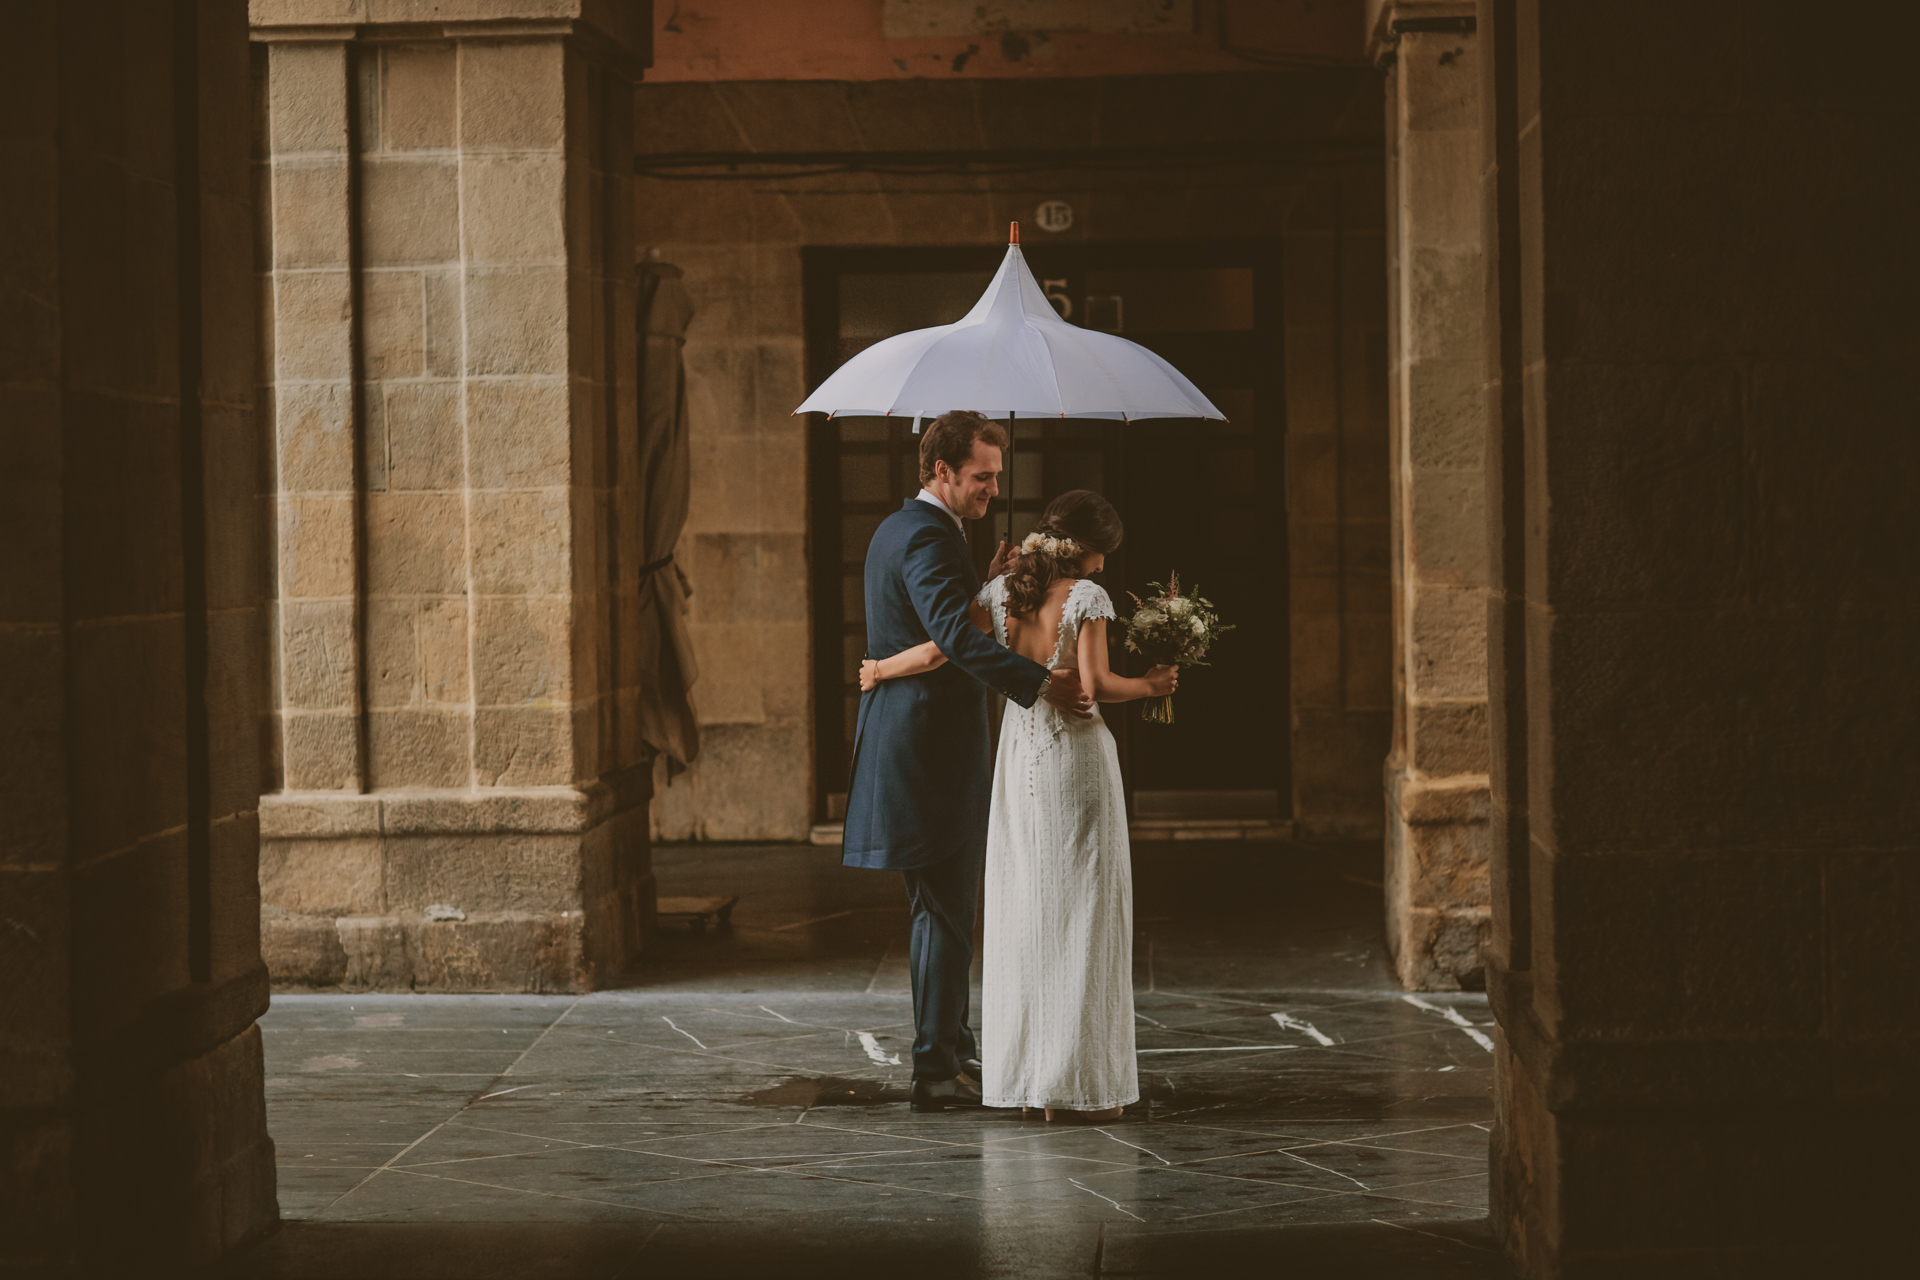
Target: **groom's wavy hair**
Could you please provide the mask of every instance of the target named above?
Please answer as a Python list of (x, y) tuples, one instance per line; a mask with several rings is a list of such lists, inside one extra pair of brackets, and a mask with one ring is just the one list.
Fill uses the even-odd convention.
[[(1124, 536), (1124, 526), (1115, 508), (1102, 495), (1085, 489), (1063, 493), (1048, 504), (1033, 532), (1056, 539), (1070, 539), (1085, 551), (1110, 554), (1119, 548)], [(1058, 579), (1077, 575), (1077, 558), (1060, 557), (1038, 547), (1031, 551), (1017, 550), (1007, 569), (1007, 608), (1009, 613), (1023, 618), (1039, 609), (1049, 586)]]
[(1009, 444), (1006, 429), (976, 412), (957, 410), (940, 415), (925, 431), (920, 442), (919, 479), (923, 486), (935, 479), (935, 463), (945, 461), (956, 476), (972, 457), (975, 441), (981, 441), (1004, 452)]

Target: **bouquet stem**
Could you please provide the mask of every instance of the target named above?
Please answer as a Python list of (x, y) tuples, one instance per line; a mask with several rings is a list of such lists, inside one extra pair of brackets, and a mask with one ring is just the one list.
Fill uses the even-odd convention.
[(1169, 695), (1161, 697), (1144, 699), (1142, 705), (1142, 719), (1149, 722), (1163, 724), (1174, 724), (1173, 698)]

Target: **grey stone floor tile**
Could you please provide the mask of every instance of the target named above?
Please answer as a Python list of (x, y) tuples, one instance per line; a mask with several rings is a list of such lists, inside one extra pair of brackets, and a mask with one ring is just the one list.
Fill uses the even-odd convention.
[(277, 1138), (277, 1157), (281, 1162), (342, 1163), (358, 1165), (383, 1163), (412, 1144), (413, 1140), (395, 1134), (375, 1141), (341, 1140), (336, 1129), (327, 1136), (283, 1137)]
[(1439, 1126), (1368, 1135), (1364, 1137), (1337, 1140), (1400, 1151), (1425, 1151), (1445, 1154), (1472, 1161), (1484, 1169), (1488, 1158), (1490, 1127), (1481, 1124)]
[(1328, 1143), (1350, 1143), (1398, 1149), (1413, 1152), (1445, 1149), (1440, 1138), (1425, 1135), (1462, 1135), (1458, 1138), (1446, 1138), (1446, 1142), (1470, 1143), (1469, 1135), (1478, 1135), (1482, 1159), (1487, 1133), (1468, 1124), (1387, 1118), (1343, 1120), (1311, 1120), (1271, 1117), (1244, 1128), (1227, 1124), (1194, 1124), (1191, 1128), (1233, 1135), (1244, 1151), (1282, 1149)]
[(495, 1180), (488, 1171), (406, 1171), (391, 1169), (380, 1172), (330, 1205), (318, 1220), (334, 1222), (423, 1221), (521, 1221), (525, 1222), (630, 1220), (642, 1214), (657, 1221), (663, 1215), (649, 1214), (631, 1205), (544, 1189), (515, 1187)]
[(1398, 1199), (1390, 1195), (1352, 1190), (1343, 1193), (1311, 1190), (1299, 1195), (1301, 1188), (1282, 1188), (1292, 1199), (1269, 1199), (1264, 1192), (1256, 1192), (1240, 1207), (1206, 1208), (1157, 1220), (1160, 1225), (1175, 1229), (1205, 1229), (1261, 1227), (1269, 1230), (1339, 1223), (1384, 1222), (1416, 1227), (1438, 1222), (1472, 1222), (1485, 1220), (1485, 1209)]
[(348, 1176), (347, 1171), (296, 1171), (279, 1174), (276, 1187), (283, 1220), (297, 1221), (318, 1219), (321, 1211), (353, 1188), (358, 1179)]
[(302, 1063), (283, 1065), (269, 1061), (268, 1069), (281, 1078), (298, 1081), (304, 1077), (325, 1076), (330, 1078), (432, 1076), (451, 1080), (477, 1080), (483, 1082), (497, 1077), (510, 1070), (524, 1049), (505, 1053), (497, 1051), (447, 1051), (425, 1048), (410, 1051), (382, 1045), (355, 1047), (351, 1052), (310, 1055)]
[(371, 1176), (390, 1158), (404, 1148), (384, 1149), (353, 1147), (337, 1158), (327, 1159), (320, 1153), (309, 1153), (316, 1158), (291, 1158), (281, 1153), (276, 1160), (277, 1189), (283, 1216), (298, 1218), (322, 1215), (327, 1207)]
[[(538, 994), (371, 992), (343, 995), (338, 993), (276, 992), (273, 998), (274, 1009), (291, 1019), (371, 1027), (408, 1025), (424, 1017), (445, 1015), (466, 1019), (468, 1025), (510, 1025), (516, 1021), (544, 1024), (579, 997), (566, 994)], [(388, 1015), (404, 1014), (397, 1022)]]
[(941, 1114), (917, 1115), (906, 1114), (904, 1089), (899, 1103), (865, 1107), (828, 1107), (809, 1110), (796, 1121), (799, 1127), (822, 1131), (866, 1135), (880, 1138), (912, 1140), (924, 1145), (975, 1148), (1002, 1137), (1026, 1131), (1032, 1124), (1021, 1119), (1018, 1110), (976, 1109), (958, 1110)]
[[(834, 1213), (855, 1222), (868, 1214), (941, 1217), (953, 1213), (959, 1198), (951, 1193), (920, 1191), (897, 1186), (877, 1189), (870, 1184), (818, 1174), (803, 1166), (731, 1170), (723, 1175), (605, 1188), (594, 1194), (608, 1203), (721, 1223)], [(894, 1205), (883, 1203), (894, 1198), (903, 1203)]]
[(1485, 1170), (1448, 1178), (1377, 1188), (1375, 1193), (1393, 1199), (1421, 1205), (1447, 1206), (1484, 1213), (1488, 1208), (1489, 1179)]
[[(912, 1270), (917, 1276), (1272, 1275), (1276, 1260), (1349, 1252), (1360, 1276), (1491, 1276), (1483, 1246), (1492, 1057), (1469, 1036), (1487, 1021), (1485, 997), (1469, 992), (1401, 999), (1379, 943), (1378, 898), (1344, 876), (1378, 855), (1247, 849), (1136, 852), (1136, 879), (1152, 887), (1136, 947), (1142, 1100), (1109, 1125), (1049, 1125), (1003, 1109), (916, 1116), (907, 1109), (911, 1032), (898, 878), (844, 871), (826, 849), (656, 850), (662, 893), (742, 892), (737, 929), (697, 935), (668, 928), (627, 986), (584, 996), (281, 995), (262, 1022), (286, 1231), (234, 1279), (367, 1276), (775, 1275), (812, 1262), (833, 1273)], [(1225, 909), (1206, 876), (1238, 875), (1246, 886)]]
[(269, 1075), (266, 1090), (271, 1118), (320, 1117), (333, 1124), (363, 1124), (386, 1120), (416, 1121), (422, 1117), (449, 1114), (467, 1106), (491, 1090), (495, 1076), (390, 1073), (381, 1075), (337, 1076), (322, 1078), (276, 1078)]
[(569, 1151), (582, 1145), (558, 1137), (527, 1135), (455, 1120), (435, 1128), (393, 1160), (394, 1168), (422, 1168), (439, 1164), (477, 1160), (515, 1159)]
[(818, 1161), (806, 1166), (809, 1171), (853, 1181), (987, 1197), (1016, 1188), (1114, 1170), (1113, 1164), (1063, 1155), (1014, 1153), (957, 1146), (943, 1149)]
[(1384, 1190), (1398, 1185), (1484, 1172), (1484, 1165), (1452, 1156), (1398, 1151), (1340, 1143), (1293, 1145), (1266, 1152), (1255, 1151), (1190, 1162), (1182, 1166), (1221, 1176), (1267, 1180), (1344, 1192), (1351, 1189)]
[(1274, 1210), (1291, 1205), (1289, 1212), (1299, 1211), (1301, 1206), (1337, 1194), (1318, 1187), (1279, 1184), (1210, 1175), (1183, 1168), (1154, 1167), (1075, 1178), (1075, 1189), (1115, 1201), (1116, 1217), (1148, 1222), (1177, 1222), (1200, 1216), (1234, 1213), (1256, 1208)]
[(458, 1011), (444, 1010), (432, 1016), (396, 1013), (389, 1016), (409, 1019), (408, 1025), (368, 1027), (320, 1025), (315, 1021), (263, 1030), (267, 1053), (292, 1055), (298, 1051), (326, 1050), (345, 1042), (365, 1046), (382, 1045), (397, 1049), (429, 1048), (518, 1053), (534, 1043), (563, 1011), (556, 1009), (533, 1025), (461, 1025)]
[(291, 1147), (315, 1143), (360, 1143), (372, 1145), (405, 1145), (459, 1113), (456, 1107), (421, 1108), (396, 1105), (387, 1115), (366, 1110), (350, 1119), (340, 1119), (335, 1108), (313, 1105), (290, 1111), (276, 1107), (269, 1098), (270, 1133), (277, 1142)]
[[(632, 1071), (643, 1055), (649, 1071), (664, 1075), (700, 1075), (728, 1062), (754, 1068), (808, 1071), (866, 1072), (877, 1066), (856, 1033), (830, 1030), (751, 1035), (712, 1026), (699, 1026), (683, 1016), (673, 1021), (687, 1036), (663, 1025), (658, 1029), (676, 1037), (673, 1041), (658, 1038), (654, 1028), (642, 1027), (599, 1036), (570, 1034), (553, 1036), (515, 1068), (516, 1073), (581, 1071), (601, 1073)], [(882, 1030), (869, 1032), (883, 1056), (902, 1060), (885, 1065), (902, 1066), (910, 1052), (910, 1043), (897, 1028), (882, 1024)]]
[(470, 1129), (496, 1132), (514, 1138), (531, 1138), (578, 1146), (638, 1146), (650, 1141), (667, 1141), (690, 1135), (705, 1135), (760, 1128), (758, 1123), (718, 1121), (679, 1122), (653, 1117), (645, 1121), (557, 1119), (539, 1116), (505, 1117), (469, 1114), (460, 1118), (462, 1126)]
[(771, 1124), (753, 1129), (641, 1139), (630, 1146), (660, 1153), (739, 1162), (768, 1167), (784, 1163), (804, 1163), (833, 1157), (945, 1149), (943, 1143), (902, 1133), (874, 1134), (842, 1129), (828, 1129), (802, 1124)]
[(407, 1171), (477, 1181), (517, 1190), (593, 1197), (609, 1190), (694, 1177), (706, 1177), (739, 1170), (742, 1165), (705, 1159), (695, 1154), (660, 1154), (603, 1146), (564, 1146), (556, 1144), (549, 1149), (497, 1155), (403, 1163), (396, 1167)]
[(995, 1153), (1066, 1156), (1131, 1167), (1144, 1164), (1159, 1165), (1177, 1161), (1157, 1152), (1166, 1140), (1186, 1139), (1187, 1135), (1148, 1125), (1107, 1124), (1099, 1126), (1067, 1125), (1038, 1123), (1023, 1126), (1021, 1130), (993, 1138), (985, 1145)]

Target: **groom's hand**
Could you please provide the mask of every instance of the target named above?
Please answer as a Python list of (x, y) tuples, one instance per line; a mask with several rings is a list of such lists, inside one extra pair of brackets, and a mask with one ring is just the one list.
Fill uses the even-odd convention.
[(989, 581), (1000, 576), (1004, 573), (1011, 558), (1012, 552), (1010, 545), (1006, 540), (1002, 540), (999, 544), (989, 567), (987, 576)]
[(1049, 683), (1042, 696), (1065, 716), (1078, 719), (1091, 719), (1093, 699), (1084, 689), (1074, 669), (1057, 669), (1049, 672)]

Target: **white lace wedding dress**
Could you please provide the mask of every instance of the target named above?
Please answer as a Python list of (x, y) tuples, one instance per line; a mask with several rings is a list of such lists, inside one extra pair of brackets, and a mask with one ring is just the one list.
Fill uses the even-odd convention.
[[(1138, 1101), (1132, 978), (1132, 892), (1128, 828), (1116, 745), (1102, 719), (1069, 720), (1042, 699), (1030, 709), (1007, 703), (994, 773), (986, 866), (981, 1040), (984, 1102), (989, 1107), (1029, 1106), (1096, 1111)], [(1094, 582), (1078, 580), (1067, 597), (1050, 668), (1074, 662), (1080, 625), (1087, 619), (1116, 617), (1109, 595)], [(996, 640), (1008, 644), (1005, 578), (987, 583), (978, 598), (991, 612)]]

